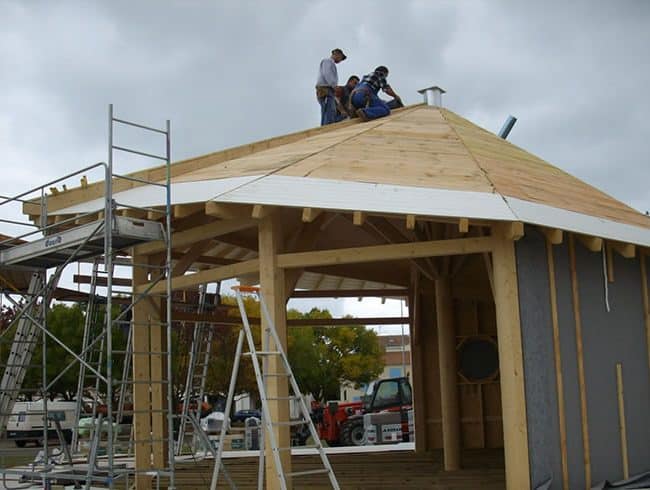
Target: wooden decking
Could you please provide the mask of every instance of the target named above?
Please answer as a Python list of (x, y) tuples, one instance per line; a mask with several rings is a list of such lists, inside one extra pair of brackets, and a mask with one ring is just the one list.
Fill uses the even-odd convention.
[[(444, 472), (441, 467), (442, 453), (438, 451), (433, 453), (417, 454), (411, 451), (393, 451), (369, 453), (335, 454), (329, 456), (341, 489), (429, 489), (460, 490), (471, 489), (500, 490), (505, 488), (505, 478), (503, 456), (503, 450), (490, 449), (463, 451), (463, 465), (465, 469), (454, 472)], [(176, 466), (176, 488), (184, 490), (209, 488), (212, 466), (210, 460), (194, 463), (181, 463)], [(224, 459), (229, 473), (239, 489), (257, 489), (257, 457)], [(317, 490), (330, 488), (327, 478), (322, 475), (311, 475), (295, 479), (293, 488)], [(293, 455), (293, 471), (300, 471), (318, 468), (317, 456), (297, 456)], [(219, 488), (230, 488), (225, 479), (220, 478)]]

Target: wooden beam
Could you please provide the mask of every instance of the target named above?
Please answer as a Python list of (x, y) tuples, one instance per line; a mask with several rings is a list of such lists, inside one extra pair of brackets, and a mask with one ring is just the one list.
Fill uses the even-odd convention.
[[(188, 274), (172, 278), (172, 290), (183, 289), (187, 289), (202, 284), (221, 281), (222, 280), (235, 278), (241, 275), (253, 273), (259, 270), (259, 259), (253, 259), (246, 261), (215, 268), (207, 269), (192, 274)], [(151, 294), (166, 292), (166, 284), (162, 280), (150, 289)], [(148, 284), (134, 288), (137, 292), (141, 292), (145, 290)]]
[(601, 252), (603, 245), (603, 241), (601, 238), (590, 236), (577, 234), (576, 236), (580, 241), (589, 251), (596, 252)]
[[(132, 280), (127, 278), (114, 277), (112, 280), (112, 286), (124, 286), (128, 287), (132, 285)], [(73, 282), (79, 284), (90, 284), (92, 280), (92, 277), (88, 275), (81, 275), (73, 274)], [(107, 286), (107, 278), (100, 276), (96, 278), (96, 286)]]
[[(194, 263), (197, 264), (222, 265), (229, 265), (234, 264), (240, 261), (233, 259), (228, 259), (220, 257), (204, 255), (201, 255), (195, 259)], [(185, 252), (172, 252), (172, 260), (181, 260), (185, 256)]]
[(292, 292), (291, 298), (344, 298), (351, 297), (355, 298), (368, 297), (400, 297), (402, 298), (408, 296), (409, 290), (404, 288), (388, 288), (384, 289), (343, 289), (335, 290), (331, 289), (325, 290), (298, 290)]
[(469, 229), (469, 219), (467, 218), (461, 218), (460, 217), (458, 226), (459, 228), (459, 232), (465, 234), (463, 233), (468, 233)]
[(251, 217), (255, 219), (260, 220), (270, 215), (275, 212), (277, 208), (270, 206), (257, 204), (252, 207)]
[(416, 220), (416, 216), (412, 214), (408, 214), (406, 217), (406, 229), (409, 230), (414, 230), (415, 228)]
[[(283, 239), (280, 216), (276, 212), (261, 219), (259, 226), (259, 248), (260, 294), (267, 306), (269, 320), (273, 325), (269, 325), (265, 316), (261, 326), (262, 333), (268, 327), (274, 328), (281, 345), (275, 346), (274, 341), (266, 335), (262, 335), (262, 349), (267, 351), (276, 350), (280, 347), (286, 352), (287, 346), (287, 329), (285, 283), (284, 270), (278, 266), (278, 254), (281, 250)], [(290, 447), (290, 427), (287, 425), (290, 419), (288, 396), (288, 378), (280, 376), (271, 376), (266, 379), (266, 389), (271, 423), (274, 423), (275, 440), (279, 447)], [(266, 489), (280, 489), (280, 483), (274, 461), (275, 456), (270, 445), (266, 444), (265, 454), (266, 478)], [(263, 367), (264, 374), (284, 372), (280, 359), (276, 356), (269, 356)], [(292, 464), (290, 451), (282, 451), (279, 456), (285, 475), (291, 473)], [(292, 488), (291, 478), (287, 475), (287, 488)]]
[(496, 312), (502, 406), (506, 483), (507, 489), (529, 490), (531, 485), (524, 378), (521, 326), (519, 312), (518, 283), (515, 252), (511, 225), (494, 226), (495, 240), (492, 253), (494, 272), (494, 289)]
[(366, 219), (366, 213), (365, 213), (361, 211), (354, 211), (353, 214), (353, 224), (357, 226), (362, 226), (364, 223)]
[(640, 261), (642, 295), (644, 314), (647, 344), (648, 366), (650, 371), (650, 294), (648, 282), (648, 272), (646, 263), (647, 257), (644, 253), (640, 253), (639, 261)]
[(189, 203), (187, 204), (177, 204), (173, 206), (173, 218), (182, 218), (204, 211), (205, 205), (204, 203)]
[(204, 211), (206, 215), (226, 220), (233, 219), (244, 219), (251, 216), (252, 207), (248, 205), (244, 205), (225, 203), (221, 203), (213, 201), (207, 201), (205, 204), (205, 209)]
[(192, 245), (188, 251), (184, 253), (182, 258), (175, 264), (171, 272), (172, 277), (183, 275), (202, 254), (212, 246), (212, 239), (198, 241)]
[(505, 229), (505, 236), (507, 239), (516, 241), (524, 236), (524, 222), (509, 222), (503, 225)]
[(449, 276), (435, 280), (435, 298), (438, 334), (439, 370), (440, 377), (444, 467), (445, 471), (455, 471), (461, 468), (461, 446), (460, 419), (457, 382), (456, 337), (453, 314), (453, 302), (451, 292), (451, 282)]
[(543, 227), (539, 227), (540, 231), (544, 234), (548, 242), (554, 245), (560, 245), (563, 241), (563, 231), (560, 229)]
[(576, 264), (575, 239), (572, 233), (569, 238), (569, 253), (572, 293), (573, 309), (576, 334), (576, 344), (578, 371), (578, 380), (580, 396), (581, 420), (581, 428), (583, 447), (584, 469), (585, 474), (586, 488), (591, 488), (591, 464), (589, 435), (587, 411), (586, 384), (584, 366), (580, 304), (579, 289)]
[(487, 252), (491, 251), (494, 243), (493, 237), (473, 237), (467, 238), (384, 245), (303, 252), (282, 254), (278, 256), (278, 266), (284, 268), (307, 267), (369, 262), (439, 256), (458, 255)]
[(623, 257), (628, 259), (636, 257), (636, 248), (634, 244), (618, 242), (613, 241), (609, 242), (613, 250), (614, 250), (618, 253)]
[(302, 221), (308, 223), (313, 222), (323, 211), (324, 210), (313, 208), (304, 208), (302, 214)]
[[(322, 230), (322, 226), (326, 220), (327, 214), (321, 214), (313, 221), (302, 225), (298, 233), (294, 238), (289, 245), (293, 251), (298, 251), (309, 250), (313, 248)], [(299, 268), (285, 271), (285, 296), (288, 298), (294, 290), (298, 282), (304, 271)]]
[(627, 436), (626, 423), (623, 379), (621, 363), (617, 363), (616, 366), (617, 394), (618, 403), (619, 421), (620, 440), (622, 459), (623, 477), (626, 481), (629, 477), (629, 464), (628, 451)]
[[(238, 220), (216, 221), (178, 232), (172, 234), (172, 248), (180, 248), (190, 246), (198, 241), (213, 238), (252, 227), (257, 225), (257, 221), (252, 219), (247, 219), (243, 220)], [(156, 241), (147, 243), (134, 247), (134, 253), (141, 255), (151, 255), (165, 250), (165, 243), (162, 241)]]
[(561, 343), (560, 339), (557, 294), (554, 257), (553, 248), (554, 242), (547, 237), (546, 249), (547, 251), (547, 263), (549, 279), (549, 288), (553, 336), (554, 360), (556, 384), (560, 440), (560, 448), (563, 490), (569, 490), (569, 477), (566, 420), (561, 353)]

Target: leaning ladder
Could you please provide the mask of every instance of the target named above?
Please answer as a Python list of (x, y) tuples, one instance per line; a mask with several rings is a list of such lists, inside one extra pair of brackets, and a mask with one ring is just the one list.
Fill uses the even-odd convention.
[[(275, 468), (282, 490), (287, 490), (287, 477), (292, 478), (322, 473), (327, 474), (332, 488), (338, 490), (339, 486), (335, 475), (310, 416), (307, 406), (298, 386), (270, 315), (258, 287), (233, 286), (242, 320), (242, 330), (240, 330), (226, 404), (224, 422), (222, 426), (212, 477), (211, 490), (216, 490), (221, 466), (226, 432), (228, 428), (229, 415), (232, 407), (239, 366), (241, 361), (244, 338), (245, 336), (249, 351), (243, 354), (251, 357), (253, 367), (260, 397), (262, 412), (262, 426), (265, 430), (269, 440)], [(307, 426), (314, 442), (314, 446), (306, 446), (317, 449), (323, 468), (285, 473), (281, 463), (280, 452), (291, 451), (291, 447), (279, 447), (273, 428), (279, 426)], [(266, 326), (263, 332), (265, 341), (262, 347), (268, 350), (257, 350), (243, 300), (242, 293), (254, 294), (258, 299)], [(268, 401), (285, 400), (298, 402), (300, 417), (297, 421), (282, 422), (271, 420)], [(270, 377), (283, 377), (288, 379), (292, 394), (285, 397), (269, 397), (266, 392), (266, 379)], [(260, 468), (258, 476), (258, 489), (263, 488), (264, 443), (265, 437), (260, 437)], [(266, 369), (262, 373), (260, 358), (263, 364), (272, 357), (279, 358), (278, 372), (269, 373)]]

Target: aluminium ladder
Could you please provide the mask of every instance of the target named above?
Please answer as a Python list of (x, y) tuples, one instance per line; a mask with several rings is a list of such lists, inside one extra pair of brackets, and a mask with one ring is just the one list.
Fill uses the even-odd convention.
[[(327, 475), (333, 489), (339, 490), (338, 482), (319, 438), (303, 396), (302, 396), (286, 355), (259, 288), (244, 286), (233, 286), (242, 320), (242, 328), (239, 333), (226, 404), (224, 422), (222, 426), (210, 490), (216, 490), (222, 462), (223, 451), (230, 413), (232, 406), (239, 367), (242, 355), (250, 355), (261, 400), (262, 416), (261, 431), (266, 431), (266, 435), (260, 434), (260, 466), (258, 476), (258, 489), (263, 489), (264, 441), (269, 440), (275, 468), (282, 490), (287, 490), (287, 479), (322, 473)], [(279, 447), (273, 427), (281, 426), (306, 426), (314, 442), (314, 446), (307, 446), (317, 450), (323, 467), (318, 469), (285, 473), (280, 456), (280, 452), (287, 451), (291, 454), (291, 447)], [(266, 324), (264, 331), (263, 351), (256, 348), (250, 325), (243, 300), (242, 293), (254, 294), (259, 299), (260, 309)], [(271, 420), (268, 401), (285, 400), (298, 402), (300, 416), (299, 420), (284, 422)], [(283, 377), (289, 380), (290, 394), (285, 397), (268, 397), (266, 390), (266, 379), (270, 377)], [(266, 369), (262, 370), (262, 364), (266, 368), (267, 361), (274, 357), (280, 360), (277, 366), (278, 372), (271, 373)], [(245, 336), (249, 352), (242, 353)]]
[[(191, 422), (190, 418), (191, 412), (191, 401), (196, 400), (197, 408), (194, 412), (196, 416), (200, 417), (201, 405), (203, 399), (208, 368), (211, 355), (214, 327), (206, 322), (196, 322), (193, 333), (193, 337), (187, 371), (182, 410), (176, 448), (176, 455), (182, 454), (183, 445), (187, 430), (187, 421)], [(199, 291), (198, 313), (204, 313), (208, 306), (206, 303), (208, 298), (207, 285), (201, 285)], [(193, 440), (192, 444), (193, 452), (196, 452), (196, 442), (202, 441), (193, 430)], [(214, 306), (218, 306), (220, 283), (217, 283), (217, 291), (214, 295)]]

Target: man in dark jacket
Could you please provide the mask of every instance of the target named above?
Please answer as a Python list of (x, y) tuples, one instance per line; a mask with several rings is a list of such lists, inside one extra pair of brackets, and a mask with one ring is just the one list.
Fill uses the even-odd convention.
[[(365, 75), (361, 81), (355, 88), (351, 95), (351, 104), (356, 110), (356, 114), (361, 120), (365, 121), (387, 116), (390, 114), (391, 108), (403, 107), (401, 100), (388, 83), (387, 78), (389, 71), (387, 67), (383, 66), (378, 66), (372, 73)], [(378, 97), (379, 90), (394, 98), (387, 103)]]

